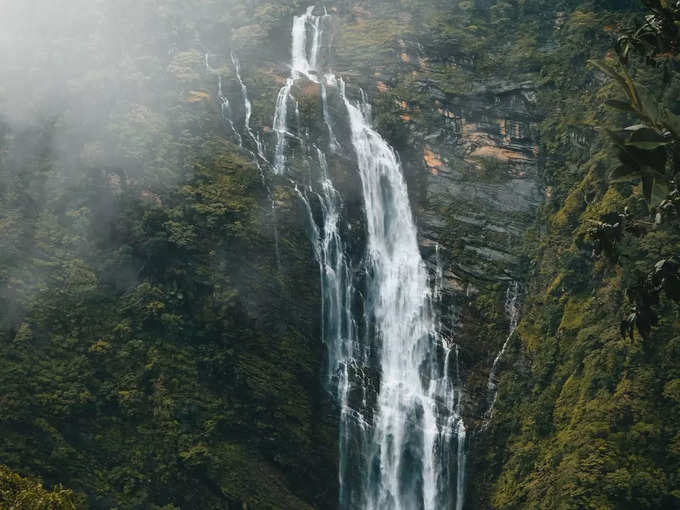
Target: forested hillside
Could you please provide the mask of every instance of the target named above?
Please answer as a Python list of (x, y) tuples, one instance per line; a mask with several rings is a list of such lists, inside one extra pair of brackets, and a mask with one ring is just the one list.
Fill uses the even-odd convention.
[[(245, 501), (254, 508), (305, 508), (334, 501), (335, 426), (320, 403), (324, 398), (319, 382), (322, 346), (318, 340), (318, 286), (301, 215), (285, 194), (281, 199), (278, 228), (287, 234), (279, 246), (280, 265), (277, 269), (271, 205), (255, 165), (226, 137), (214, 96), (216, 83), (206, 70), (198, 38), (229, 32), (238, 6), (225, 5), (222, 19), (218, 3), (157, 2), (118, 4), (100, 2), (37, 13), (37, 20), (25, 18), (24, 8), (17, 5), (15, 36), (25, 38), (26, 47), (5, 64), (14, 80), (2, 85), (3, 122), (0, 155), (1, 303), (0, 380), (2, 398), (0, 459), (15, 470), (88, 494), (90, 508), (240, 508)], [(77, 23), (82, 32), (73, 35), (67, 23)]]
[[(677, 304), (677, 259), (680, 237), (674, 200), (678, 167), (677, 137), (678, 103), (677, 8), (670, 2), (649, 2), (650, 10), (577, 9), (563, 19), (555, 62), (542, 68), (544, 86), (538, 97), (545, 116), (541, 126), (541, 143), (546, 156), (544, 179), (549, 191), (535, 230), (524, 243), (531, 258), (529, 293), (514, 349), (513, 366), (503, 377), (497, 424), (488, 461), (504, 463), (490, 501), (497, 508), (676, 508), (680, 504), (678, 478), (678, 370), (680, 325)], [(661, 14), (675, 20), (666, 26)]]
[[(336, 0), (314, 5), (293, 0), (216, 0), (72, 1), (66, 5), (36, 0), (0, 3), (0, 350), (0, 467), (0, 509), (392, 509), (403, 501), (419, 501), (418, 509), (680, 509), (680, 197), (676, 181), (680, 157), (680, 7), (670, 0)], [(379, 322), (386, 295), (400, 303), (421, 277), (426, 286), (417, 325), (432, 329), (416, 340), (435, 360), (418, 368), (425, 395), (403, 423), (419, 422), (432, 402), (436, 438), (434, 452), (404, 439), (403, 488), (391, 494), (377, 463), (365, 471), (346, 462), (378, 455), (350, 427), (370, 431), (380, 423), (380, 386), (391, 368), (379, 357), (387, 340)], [(374, 222), (386, 231), (403, 216), (417, 228), (415, 271), (386, 282), (392, 294), (372, 290), (383, 266), (373, 261), (403, 244), (386, 244), (377, 255), (365, 160), (381, 148), (376, 168), (402, 172), (408, 207)], [(399, 201), (385, 172), (376, 181), (379, 214)], [(428, 462), (437, 465), (437, 496), (427, 494)], [(366, 500), (350, 490), (363, 476), (370, 481)], [(303, 47), (295, 49), (296, 26), (303, 26)], [(373, 124), (357, 130), (354, 115)]]

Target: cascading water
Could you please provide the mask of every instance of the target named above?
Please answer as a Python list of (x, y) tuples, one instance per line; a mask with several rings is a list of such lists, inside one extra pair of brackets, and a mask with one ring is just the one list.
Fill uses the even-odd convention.
[[(317, 161), (320, 172), (319, 181), (319, 192), (310, 191), (318, 201), (322, 218), (321, 229), (317, 225), (307, 195), (295, 188), (306, 208), (312, 232), (312, 242), (315, 256), (319, 264), (322, 295), (322, 327), (323, 341), (328, 348), (330, 358), (328, 380), (331, 381), (338, 376), (336, 396), (343, 400), (347, 398), (346, 391), (348, 384), (348, 369), (347, 364), (353, 348), (356, 344), (357, 330), (352, 314), (352, 300), (354, 293), (350, 264), (346, 256), (346, 247), (340, 231), (342, 200), (340, 195), (333, 185), (328, 175), (328, 168), (325, 154), (319, 148), (315, 147)], [(336, 367), (341, 367), (340, 374), (336, 373)]]
[[(369, 286), (374, 343), (378, 350), (380, 382), (371, 429), (368, 433), (365, 471), (366, 481), (358, 500), (360, 507), (369, 510), (449, 509), (453, 501), (452, 493), (456, 492), (456, 509), (463, 506), (462, 469), (458, 469), (461, 486), (452, 491), (449, 466), (451, 437), (457, 435), (460, 443), (464, 443), (465, 428), (459, 413), (460, 397), (449, 372), (449, 361), (452, 351), (437, 333), (428, 274), (421, 256), (407, 190), (399, 161), (393, 149), (370, 125), (370, 107), (365, 101), (356, 105), (348, 100), (341, 82), (341, 93), (348, 113), (353, 145), (357, 156), (367, 221)], [(464, 468), (463, 448), (459, 448), (458, 467)]]
[(205, 55), (205, 64), (207, 71), (218, 76), (218, 90), (217, 95), (220, 106), (220, 111), (223, 119), (227, 124), (237, 140), (239, 146), (242, 146), (242, 138), (235, 126), (232, 119), (231, 108), (230, 102), (223, 92), (222, 77), (221, 73), (210, 65), (210, 56), (207, 52)]
[(317, 68), (319, 61), (324, 20), (328, 18), (327, 14), (320, 16), (314, 16), (314, 6), (310, 6), (304, 15), (294, 18), (292, 33), (292, 46), (291, 73), (285, 84), (280, 90), (277, 98), (273, 125), (273, 129), (276, 135), (276, 146), (274, 162), (274, 172), (279, 175), (283, 174), (285, 169), (285, 157), (286, 141), (288, 137), (296, 137), (291, 133), (288, 124), (289, 103), (294, 104), (297, 111), (297, 102), (291, 93), (293, 87), (297, 80), (303, 77), (315, 83), (319, 83)]
[(236, 75), (238, 82), (240, 86), (244, 104), (244, 125), (246, 132), (255, 145), (256, 152), (254, 156), (259, 168), (261, 161), (267, 162), (262, 143), (259, 136), (255, 134), (251, 127), (250, 123), (252, 114), (252, 105), (248, 95), (248, 90), (246, 85), (241, 76), (239, 60), (232, 51), (231, 55), (231, 59)]
[(270, 166), (265, 153), (259, 134), (255, 134), (250, 124), (252, 113), (252, 105), (249, 98), (247, 87), (241, 75), (240, 62), (232, 51), (231, 60), (241, 91), (244, 107), (244, 128), (246, 133), (255, 146), (255, 151), (245, 147), (243, 137), (237, 128), (232, 118), (231, 104), (223, 92), (222, 73), (210, 65), (210, 53), (205, 53), (205, 66), (208, 72), (218, 77), (218, 88), (217, 95), (220, 106), (222, 117), (234, 135), (239, 146), (247, 151), (260, 172), (263, 184), (271, 201), (271, 209), (273, 221), (273, 229), (275, 253), (277, 265), (280, 272), (281, 266), (279, 247), (279, 236), (276, 215), (276, 208), (271, 189), (266, 180), (263, 165)]
[(520, 305), (519, 300), (521, 291), (519, 283), (514, 280), (509, 286), (506, 292), (505, 307), (505, 313), (509, 320), (509, 333), (501, 349), (498, 353), (493, 362), (487, 385), (490, 396), (490, 402), (489, 407), (485, 415), (485, 426), (488, 424), (493, 416), (493, 412), (497, 397), (497, 376), (498, 366), (506, 351), (519, 323), (520, 313)]
[[(432, 281), (419, 250), (417, 232), (399, 159), (393, 149), (371, 126), (371, 109), (363, 91), (359, 103), (349, 99), (344, 82), (328, 71), (322, 54), (330, 32), (329, 14), (316, 15), (314, 6), (293, 20), (291, 73), (277, 96), (273, 127), (276, 138), (272, 169), (279, 176), (287, 172), (286, 152), (288, 139), (296, 139), (310, 169), (319, 169), (308, 185), (294, 185), (308, 216), (314, 254), (319, 264), (322, 296), (323, 339), (328, 350), (328, 385), (340, 408), (339, 507), (344, 510), (462, 510), (464, 501), (466, 429), (461, 416), (462, 395), (458, 346), (441, 336), (436, 312), (441, 296), (442, 271), (438, 269)], [(301, 128), (298, 104), (293, 91), (297, 80), (306, 80), (320, 86), (324, 121), (328, 134), (328, 148), (333, 152), (341, 146), (336, 133), (348, 133), (342, 144), (353, 147), (360, 179), (365, 214), (366, 252), (359, 267), (352, 267), (343, 219), (343, 200), (330, 178), (326, 155)], [(332, 99), (341, 106), (342, 115), (332, 115), (328, 105)], [(246, 133), (251, 137), (249, 109), (246, 104)], [(293, 111), (297, 120), (295, 134), (288, 123)], [(244, 97), (246, 93), (235, 62)]]

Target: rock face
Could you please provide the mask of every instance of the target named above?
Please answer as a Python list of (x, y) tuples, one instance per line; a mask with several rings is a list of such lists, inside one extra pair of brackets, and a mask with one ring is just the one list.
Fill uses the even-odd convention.
[(535, 138), (535, 124), (531, 111), (533, 100), (532, 90), (526, 85), (505, 88), (499, 87), (497, 91), (489, 90), (473, 96), (444, 96), (435, 88), (428, 90), (432, 98), (441, 105), (437, 110), (441, 117), (440, 126), (432, 126), (423, 137), (423, 159), (427, 172), (426, 197), (421, 209), (421, 217), (423, 244), (434, 243), (444, 244), (445, 239), (451, 235), (450, 226), (457, 230), (458, 245), (464, 252), (456, 254), (452, 269), (461, 282), (466, 280), (466, 276), (483, 280), (503, 281), (517, 276), (515, 271), (518, 260), (518, 242), (542, 197), (537, 177), (537, 144)]
[[(160, 507), (333, 509), (338, 507), (338, 400), (322, 385), (327, 371), (318, 268), (307, 230), (324, 215), (318, 180), (321, 159), (315, 149), (328, 147), (327, 172), (342, 198), (339, 229), (359, 292), (368, 278), (362, 269), (367, 233), (361, 182), (339, 86), (321, 87), (322, 80), (300, 78), (290, 88), (285, 174), (275, 176), (271, 166), (277, 146), (276, 97), (290, 75), (291, 25), (304, 9), (297, 0), (224, 0), (193, 11), (179, 0), (166, 0), (171, 17), (158, 20), (152, 9), (145, 33), (164, 37), (139, 41), (124, 53), (151, 52), (138, 74), (118, 71), (116, 59), (84, 72), (69, 104), (107, 104), (97, 92), (114, 75), (131, 76), (125, 94), (140, 104), (119, 104), (100, 121), (84, 128), (81, 160), (73, 189), (111, 189), (87, 195), (86, 208), (69, 210), (34, 190), (29, 204), (46, 204), (24, 253), (18, 249), (11, 262), (23, 271), (23, 285), (37, 289), (11, 306), (23, 307), (0, 333), (0, 395), (16, 393), (0, 426), (0, 454), (13, 470), (63, 483), (90, 496), (93, 507)], [(553, 260), (535, 271), (548, 281), (536, 292), (526, 292), (526, 317), (506, 354), (495, 419), (488, 428), (490, 374), (508, 337), (507, 290), (525, 287), (530, 267), (523, 248), (540, 204), (554, 192), (540, 182), (547, 156), (539, 151), (539, 135), (586, 145), (564, 122), (550, 134), (541, 124), (546, 91), (538, 87), (539, 56), (565, 50), (551, 32), (564, 29), (568, 37), (583, 29), (591, 39), (596, 15), (556, 13), (536, 0), (517, 2), (434, 0), (337, 0), (327, 7), (333, 48), (320, 57), (345, 83), (353, 103), (365, 94), (373, 108), (373, 125), (400, 155), (420, 245), (433, 281), (442, 276), (441, 329), (446, 342), (458, 345), (467, 453), (466, 509), (487, 510), (496, 487), (520, 487), (506, 501), (521, 501), (523, 489), (548, 482), (541, 467), (552, 462), (552, 412), (565, 382), (551, 376), (553, 360), (587, 324), (595, 328), (581, 336), (583, 354), (606, 337), (591, 297), (579, 301), (564, 291), (593, 263), (572, 245), (572, 224), (585, 200), (576, 199), (557, 217), (562, 227)], [(547, 454), (526, 469), (544, 480), (523, 479), (506, 460), (513, 455), (524, 470), (535, 438), (523, 427), (538, 414)], [(7, 137), (0, 122), (0, 168), (15, 143), (41, 158), (42, 139), (28, 131)], [(54, 288), (31, 278), (47, 257), (60, 257), (60, 237), (74, 244), (60, 260), (52, 260)], [(531, 369), (557, 384), (542, 395), (540, 412), (532, 409)], [(561, 408), (563, 423), (592, 386), (585, 382)], [(10, 195), (0, 197), (0, 218), (34, 214), (31, 210), (14, 212)], [(508, 423), (522, 429), (524, 449), (509, 440)], [(564, 380), (581, 370), (582, 359), (575, 357), (574, 366), (561, 369)], [(532, 367), (522, 356), (519, 338), (536, 354)], [(117, 163), (99, 177), (89, 170), (109, 160)], [(50, 405), (38, 410), (26, 406), (37, 394)], [(60, 282), (73, 280), (82, 282), (63, 295)], [(35, 160), (33, 180), (41, 183), (41, 161)], [(609, 364), (606, 347), (592, 366)], [(20, 176), (25, 168), (19, 158), (9, 166)], [(349, 397), (375, 399), (375, 388)], [(617, 301), (603, 292), (602, 300), (615, 309)], [(81, 203), (64, 191), (63, 203)], [(141, 481), (134, 490), (127, 487), (130, 479)], [(622, 385), (622, 407), (630, 392)], [(380, 373), (360, 374), (375, 382)], [(93, 247), (84, 262), (82, 246)], [(619, 326), (608, 328), (615, 342)], [(553, 179), (556, 197), (565, 196)], [(35, 130), (48, 138), (48, 127)], [(125, 474), (108, 468), (126, 466)], [(60, 183), (59, 167), (51, 180)]]
[(424, 91), (436, 108), (437, 120), (423, 126), (409, 121), (411, 135), (422, 149), (422, 172), (425, 178), (417, 201), (422, 250), (433, 266), (439, 261), (444, 275), (444, 308), (440, 310), (446, 334), (462, 349), (465, 373), (467, 402), (466, 417), (473, 427), (481, 423), (489, 404), (487, 381), (492, 363), (504, 340), (507, 320), (502, 305), (506, 288), (524, 278), (521, 257), (522, 237), (533, 224), (536, 211), (543, 199), (542, 187), (538, 177), (538, 156), (533, 88), (530, 83), (516, 84), (504, 83), (487, 83), (472, 95), (447, 95), (433, 85), (424, 86)]
[[(420, 43), (417, 36), (394, 38), (373, 62), (371, 73), (360, 73), (363, 63), (347, 56), (350, 50), (339, 47), (341, 72), (368, 91), (375, 108), (375, 124), (398, 151), (403, 163), (419, 231), (421, 250), (434, 276), (440, 270), (443, 277), (443, 298), (440, 313), (444, 338), (460, 347), (465, 398), (463, 411), (468, 431), (468, 479), (483, 478), (488, 467), (482, 465), (487, 445), (483, 431), (492, 399), (488, 383), (492, 366), (507, 338), (510, 320), (506, 313), (506, 295), (509, 288), (525, 283), (528, 265), (522, 256), (525, 233), (534, 227), (537, 211), (547, 195), (538, 174), (543, 155), (539, 153), (538, 128), (540, 117), (536, 104), (536, 83), (530, 76), (514, 81), (500, 78), (492, 73), (477, 77), (474, 68), (474, 56), (463, 49), (442, 55), (437, 47)], [(357, 11), (351, 30), (371, 25), (371, 10)], [(473, 482), (470, 487), (470, 505), (486, 506), (486, 493), (479, 498)], [(414, 21), (397, 12), (395, 24), (409, 27)]]
[[(418, 39), (380, 33), (375, 36), (377, 10), (356, 8), (340, 14), (336, 20), (337, 41), (336, 70), (355, 89), (364, 88), (374, 106), (374, 122), (380, 133), (390, 141), (401, 158), (418, 227), (421, 251), (429, 266), (433, 277), (441, 272), (443, 284), (440, 317), (444, 339), (460, 348), (464, 399), (463, 414), (470, 433), (467, 446), (469, 458), (468, 471), (478, 473), (485, 468), (474, 461), (484, 446), (479, 440), (493, 397), (490, 393), (488, 383), (494, 361), (508, 337), (509, 320), (504, 306), (508, 289), (523, 282), (527, 276), (522, 251), (524, 235), (534, 224), (537, 210), (544, 199), (544, 190), (539, 178), (538, 119), (536, 104), (536, 86), (533, 80), (504, 81), (494, 76), (459, 87), (460, 75), (473, 75), (473, 56), (462, 52), (442, 57), (436, 49), (419, 43)], [(395, 12), (395, 25), (405, 34), (415, 22), (402, 12)], [(370, 51), (357, 41), (379, 37), (385, 37)], [(348, 182), (358, 179), (351, 167), (337, 172)], [(362, 206), (361, 200), (352, 200), (349, 210)]]
[[(492, 365), (507, 336), (509, 319), (505, 316), (504, 303), (507, 289), (524, 279), (521, 249), (523, 235), (533, 224), (535, 212), (544, 197), (538, 176), (539, 153), (536, 138), (535, 87), (532, 81), (513, 82), (490, 78), (458, 90), (440, 70), (453, 66), (471, 74), (472, 58), (462, 54), (444, 58), (414, 40), (402, 39), (396, 34), (377, 32), (385, 20), (370, 9), (353, 8), (332, 16), (336, 43), (333, 70), (348, 83), (348, 94), (359, 95), (359, 88), (365, 90), (373, 107), (374, 125), (399, 153), (408, 184), (412, 207), (418, 227), (420, 248), (433, 276), (440, 271), (443, 277), (443, 301), (439, 311), (444, 339), (460, 348), (464, 401), (463, 412), (468, 429), (477, 432), (482, 428), (491, 400), (487, 384)], [(302, 189), (314, 182), (314, 158), (309, 157), (309, 146), (328, 147), (329, 172), (344, 201), (343, 217), (352, 227), (348, 237), (350, 256), (357, 261), (364, 253), (363, 203), (357, 186), (360, 182), (353, 155), (330, 149), (322, 113), (324, 105), (329, 109), (335, 138), (345, 150), (352, 151), (337, 91), (331, 87), (325, 94), (314, 80), (302, 78), (290, 89), (299, 113), (288, 128), (294, 135), (286, 145), (287, 175)], [(406, 32), (414, 19), (395, 11), (397, 26)], [(310, 216), (321, 217), (315, 200), (310, 200)], [(473, 434), (467, 447), (473, 460), (476, 447)], [(287, 69), (280, 67), (279, 83), (283, 82)], [(286, 178), (276, 185), (291, 186)]]
[[(473, 431), (467, 444), (473, 470), (477, 436), (483, 425), (492, 399), (487, 386), (492, 366), (507, 337), (509, 324), (504, 307), (507, 289), (526, 278), (521, 249), (525, 232), (533, 226), (536, 210), (545, 197), (538, 175), (539, 160), (535, 84), (532, 80), (510, 81), (491, 76), (459, 87), (462, 75), (474, 76), (474, 57), (461, 51), (443, 56), (434, 48), (421, 44), (417, 38), (402, 36), (414, 28), (414, 18), (398, 10), (383, 12), (370, 5), (346, 7), (334, 13), (335, 48), (331, 57), (334, 72), (347, 81), (351, 95), (363, 88), (373, 105), (374, 124), (400, 155), (418, 228), (421, 251), (434, 277), (440, 270), (443, 277), (443, 301), (439, 311), (444, 339), (460, 348), (464, 401), (463, 412), (467, 428)], [(352, 155), (329, 153), (328, 160), (333, 179), (344, 198), (346, 220), (352, 224), (350, 255), (357, 260), (363, 253), (362, 199), (355, 187), (359, 181)], [(327, 147), (326, 130), (321, 121), (322, 95), (319, 86), (303, 79), (293, 89), (302, 120), (300, 126), (311, 126), (300, 137), (311, 136), (314, 144)], [(305, 186), (313, 169), (303, 161), (304, 148), (293, 139), (288, 147), (289, 175)], [(331, 90), (327, 102), (334, 119), (341, 118), (336, 98)], [(336, 122), (333, 127), (342, 147), (350, 147), (345, 130)], [(394, 15), (394, 25), (384, 27), (385, 18)]]
[[(537, 209), (544, 199), (544, 191), (538, 175), (539, 159), (535, 86), (532, 82), (515, 83), (493, 79), (475, 84), (465, 93), (447, 92), (448, 82), (436, 76), (435, 57), (427, 54), (427, 49), (415, 43), (400, 41), (394, 51), (394, 67), (383, 65), (376, 85), (374, 101), (388, 110), (397, 120), (398, 126), (387, 126), (387, 131), (397, 133), (393, 138), (403, 160), (419, 228), (421, 248), (433, 271), (439, 263), (444, 277), (444, 305), (440, 311), (445, 335), (462, 349), (467, 400), (466, 417), (473, 426), (480, 424), (488, 405), (486, 384), (491, 366), (507, 335), (508, 319), (504, 314), (504, 297), (509, 286), (524, 279), (522, 259), (522, 241), (527, 230), (533, 226)], [(411, 91), (405, 91), (400, 76), (410, 76)], [(465, 56), (457, 56), (458, 65), (466, 66)]]

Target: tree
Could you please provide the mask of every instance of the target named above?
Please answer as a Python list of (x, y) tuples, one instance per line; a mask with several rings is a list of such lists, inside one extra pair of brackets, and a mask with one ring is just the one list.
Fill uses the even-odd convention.
[(45, 489), (41, 483), (24, 478), (13, 472), (9, 468), (0, 465), (0, 507), (9, 510), (74, 510), (86, 508), (82, 501), (70, 490), (66, 489), (59, 485), (50, 490)]

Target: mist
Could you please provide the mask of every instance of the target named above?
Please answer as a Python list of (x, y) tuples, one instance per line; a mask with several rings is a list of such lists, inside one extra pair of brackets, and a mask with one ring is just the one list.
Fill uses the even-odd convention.
[[(0, 86), (0, 119), (13, 129), (18, 130), (48, 122), (54, 123), (52, 147), (61, 170), (72, 173), (79, 165), (119, 168), (131, 176), (150, 174), (141, 167), (154, 166), (167, 150), (161, 138), (171, 130), (172, 114), (169, 110), (177, 100), (190, 99), (189, 90), (201, 91), (212, 96), (216, 84), (203, 68), (203, 55), (208, 52), (220, 54), (225, 65), (229, 54), (232, 28), (242, 22), (249, 5), (241, 2), (196, 1), (177, 4), (159, 1), (68, 1), (30, 0), (18, 2), (3, 0), (0, 4), (0, 65), (3, 71)], [(157, 184), (173, 176), (158, 169)], [(247, 67), (247, 54), (241, 57)]]

